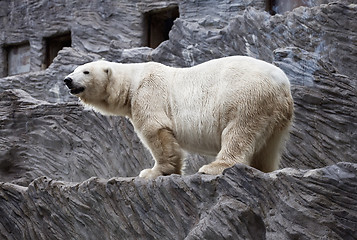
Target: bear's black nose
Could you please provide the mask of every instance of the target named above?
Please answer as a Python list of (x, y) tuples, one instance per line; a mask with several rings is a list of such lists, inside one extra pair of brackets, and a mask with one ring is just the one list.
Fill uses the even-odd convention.
[(70, 88), (72, 85), (73, 80), (69, 77), (68, 77), (64, 79), (64, 83)]

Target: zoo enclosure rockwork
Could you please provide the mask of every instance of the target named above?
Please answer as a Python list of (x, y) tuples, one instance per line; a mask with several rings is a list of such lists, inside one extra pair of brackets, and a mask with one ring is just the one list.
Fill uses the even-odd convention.
[[(22, 46), (28, 61), (27, 73), (8, 76), (9, 67), (0, 68), (0, 105), (0, 181), (4, 182), (0, 188), (0, 229), (5, 239), (44, 238), (50, 234), (59, 239), (64, 237), (54, 225), (64, 226), (66, 221), (79, 223), (66, 236), (75, 238), (89, 234), (83, 226), (107, 229), (112, 239), (119, 223), (101, 226), (94, 222), (99, 212), (108, 211), (115, 215), (121, 212), (109, 204), (102, 208), (100, 202), (110, 200), (108, 195), (93, 198), (90, 204), (81, 199), (82, 195), (76, 190), (77, 182), (96, 186), (91, 194), (97, 196), (107, 180), (85, 180), (93, 176), (105, 178), (135, 176), (143, 169), (151, 166), (150, 157), (134, 134), (131, 126), (124, 118), (106, 117), (84, 109), (69, 95), (62, 82), (64, 76), (83, 63), (104, 57), (109, 61), (128, 62), (156, 61), (172, 66), (187, 67), (215, 58), (231, 55), (246, 55), (272, 62), (284, 70), (291, 81), (295, 107), (295, 122), (281, 166), (301, 169), (326, 167), (319, 170), (282, 170), (283, 174), (251, 175), (267, 181), (264, 189), (271, 189), (276, 177), (281, 183), (272, 191), (264, 190), (267, 196), (252, 194), (261, 191), (259, 180), (254, 177), (241, 178), (242, 172), (233, 170), (218, 179), (235, 178), (234, 191), (248, 192), (245, 198), (237, 194), (230, 195), (216, 189), (217, 184), (207, 176), (193, 175), (181, 179), (177, 176), (162, 178), (149, 184), (136, 180), (115, 179), (113, 183), (131, 188), (122, 200), (127, 203), (141, 199), (144, 203), (132, 207), (132, 225), (139, 224), (138, 234), (148, 234), (153, 237), (163, 229), (164, 222), (179, 226), (182, 206), (173, 204), (171, 208), (167, 203), (185, 201), (189, 193), (188, 207), (197, 215), (179, 228), (183, 235), (198, 236), (200, 228), (217, 233), (223, 229), (210, 230), (210, 211), (219, 211), (213, 222), (223, 219), (229, 222), (231, 212), (238, 211), (255, 226), (265, 226), (263, 232), (248, 228), (241, 232), (221, 233), (227, 238), (238, 235), (242, 239), (271, 238), (283, 226), (288, 226), (281, 236), (311, 238), (324, 235), (342, 239), (353, 239), (356, 235), (356, 196), (352, 189), (356, 182), (356, 78), (355, 65), (357, 61), (356, 4), (352, 1), (309, 1), (309, 6), (297, 8), (289, 12), (272, 16), (266, 10), (266, 1), (182, 1), (84, 1), (30, 1), (1, 1), (0, 13), (1, 35), (0, 66), (8, 65), (8, 54), (12, 47)], [(174, 20), (168, 39), (155, 48), (148, 47), (145, 19), (165, 9), (178, 9), (179, 17)], [(145, 218), (145, 204), (152, 201), (148, 195), (135, 195), (134, 191), (156, 191), (156, 183), (168, 194), (157, 197), (164, 204), (150, 214), (151, 218)], [(62, 38), (62, 44), (71, 46), (60, 51), (49, 66), (48, 45), (58, 37)], [(291, 209), (303, 210), (311, 217), (309, 222), (318, 222), (323, 230), (315, 234), (301, 215), (288, 216)], [(77, 215), (69, 216), (61, 212), (67, 192), (57, 189), (69, 189), (73, 195), (71, 206)], [(200, 156), (190, 156), (188, 162), (191, 175), (207, 160)], [(254, 210), (256, 205), (265, 202), (285, 217), (264, 217), (269, 211), (265, 209)], [(282, 197), (282, 202), (274, 197), (277, 193), (301, 200), (299, 204)], [(302, 186), (325, 181), (321, 188), (306, 187), (306, 194), (301, 192)], [(246, 222), (235, 218), (230, 225), (233, 231)], [(191, 180), (206, 182), (198, 189)], [(41, 176), (69, 182), (45, 181)], [(125, 181), (135, 181), (135, 188), (125, 185)], [(58, 208), (52, 212), (51, 201), (56, 201)], [(325, 203), (321, 210), (315, 205), (315, 201)], [(47, 222), (50, 230), (42, 229), (42, 222)], [(36, 219), (41, 224), (37, 226), (29, 224)], [(198, 203), (204, 199), (210, 201), (208, 205)], [(165, 211), (173, 212), (166, 217), (161, 216)], [(173, 191), (178, 183), (182, 191)], [(337, 196), (348, 195), (347, 201)], [(189, 181), (184, 187), (180, 185), (182, 181)], [(174, 184), (168, 188), (164, 181)], [(61, 224), (60, 216), (66, 217)], [(297, 187), (282, 187), (291, 184)], [(329, 215), (328, 222), (322, 220)], [(302, 201), (307, 208), (301, 208)], [(228, 208), (232, 203), (236, 208)], [(35, 196), (38, 201), (31, 202)]]

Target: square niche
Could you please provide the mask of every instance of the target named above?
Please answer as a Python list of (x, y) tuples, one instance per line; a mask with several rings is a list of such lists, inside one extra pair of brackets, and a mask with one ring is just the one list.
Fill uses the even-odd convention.
[(309, 2), (311, 1), (305, 0), (266, 0), (266, 10), (272, 14), (273, 15), (277, 14), (281, 14), (285, 12), (293, 10), (295, 8), (302, 6), (309, 6)]
[(45, 38), (45, 44), (46, 48), (45, 59), (44, 63), (46, 68), (50, 66), (54, 59), (57, 55), (59, 51), (63, 49), (65, 47), (71, 47), (71, 34), (70, 32), (59, 35), (55, 35), (47, 38)]
[(164, 41), (169, 40), (169, 33), (173, 25), (175, 19), (179, 18), (179, 8), (176, 4), (165, 8), (155, 9), (148, 12), (144, 13), (144, 36), (143, 45), (153, 48), (155, 48), (160, 45)]
[(29, 72), (30, 70), (30, 60), (31, 56), (30, 51), (30, 46), (29, 42), (25, 42), (25, 43), (10, 45), (5, 47), (6, 60), (5, 63), (5, 71), (6, 75), (10, 76)]

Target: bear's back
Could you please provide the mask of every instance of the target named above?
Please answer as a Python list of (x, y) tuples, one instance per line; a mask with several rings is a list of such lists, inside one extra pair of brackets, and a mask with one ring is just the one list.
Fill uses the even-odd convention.
[[(221, 142), (220, 136), (224, 128), (231, 117), (230, 114), (237, 112), (239, 107), (253, 101), (254, 102), (258, 95), (262, 96), (269, 91), (275, 91), (276, 86), (290, 91), (290, 86), (289, 81), (283, 71), (271, 64), (253, 58), (242, 56), (233, 56), (224, 58), (212, 60), (189, 68), (171, 68), (171, 74), (172, 78), (168, 79), (169, 98), (168, 103), (170, 107), (174, 125), (173, 128), (178, 141), (181, 146), (189, 151), (194, 149), (197, 152), (208, 155), (215, 155), (220, 148)], [(275, 87), (270, 88), (270, 85)]]

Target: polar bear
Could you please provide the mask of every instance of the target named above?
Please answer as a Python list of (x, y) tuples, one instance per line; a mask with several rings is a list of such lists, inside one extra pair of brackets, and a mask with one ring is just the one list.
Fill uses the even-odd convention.
[(293, 116), (293, 100), (291, 94), (289, 80), (281, 69), (263, 61), (244, 56), (233, 56), (213, 60), (188, 68), (172, 68), (156, 62), (128, 64), (116, 63), (101, 60), (79, 66), (63, 80), (72, 94), (79, 97), (84, 104), (89, 105), (103, 114), (125, 116), (130, 119), (138, 136), (151, 153), (155, 161), (153, 168), (141, 171), (140, 177), (151, 179), (161, 175), (180, 174), (183, 163), (183, 150), (216, 157), (213, 162), (200, 168), (199, 172), (207, 174), (221, 174), (223, 170), (238, 163), (249, 165), (265, 172), (277, 170), (282, 148), (288, 135)]

